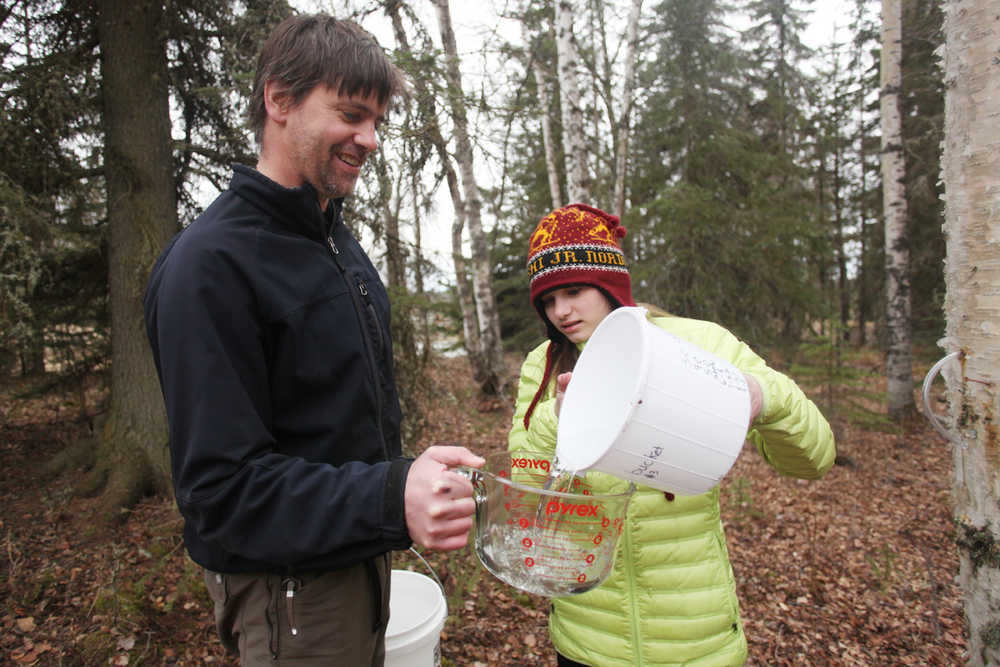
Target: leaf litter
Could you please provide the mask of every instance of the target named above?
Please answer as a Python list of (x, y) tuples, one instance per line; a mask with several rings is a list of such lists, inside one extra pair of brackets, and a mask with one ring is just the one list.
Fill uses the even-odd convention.
[[(957, 579), (959, 561), (950, 509), (951, 455), (947, 443), (922, 419), (895, 433), (837, 423), (839, 462), (822, 481), (806, 481), (781, 477), (748, 447), (722, 482), (722, 510), (749, 648), (748, 665), (953, 665), (967, 662), (966, 624)], [(112, 530), (95, 514), (96, 501), (71, 494), (72, 479), (47, 476), (43, 463), (63, 447), (89, 434), (89, 424), (57, 394), (21, 400), (8, 388), (0, 391), (4, 411), (0, 425), (0, 538), (4, 555), (0, 567), (0, 659), (10, 665), (239, 665), (217, 641), (210, 602), (198, 567), (186, 556), (181, 539), (182, 521), (171, 499), (146, 498)], [(423, 554), (445, 588), (449, 614), (441, 634), (442, 666), (556, 665), (547, 630), (549, 600), (508, 587), (483, 569), (470, 546), (457, 552)], [(511, 401), (480, 401), (464, 358), (437, 360), (429, 369), (434, 390), (423, 397), (429, 425), (411, 455), (433, 444), (461, 444), (480, 454), (504, 450), (511, 419)], [(395, 554), (394, 567), (426, 572), (424, 563), (406, 551)], [(517, 359), (510, 359), (511, 379), (516, 382)]]

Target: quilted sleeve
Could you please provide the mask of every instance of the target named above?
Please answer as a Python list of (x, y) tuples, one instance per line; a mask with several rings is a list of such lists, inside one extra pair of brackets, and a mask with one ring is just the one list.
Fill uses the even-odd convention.
[(763, 408), (756, 421), (750, 427), (747, 438), (767, 461), (781, 474), (800, 478), (815, 479), (825, 474), (833, 464), (836, 454), (834, 439), (831, 427), (819, 409), (792, 379), (772, 368), (747, 345), (722, 326), (709, 322), (676, 318), (672, 322), (658, 319), (654, 322), (729, 362), (758, 381), (763, 393)]
[(823, 414), (794, 381), (782, 373), (771, 368), (744, 343), (729, 334), (737, 350), (735, 365), (758, 381), (763, 391), (763, 406), (761, 414), (749, 430), (748, 439), (768, 462), (781, 474), (814, 480), (825, 474), (833, 464), (836, 454), (832, 429)]

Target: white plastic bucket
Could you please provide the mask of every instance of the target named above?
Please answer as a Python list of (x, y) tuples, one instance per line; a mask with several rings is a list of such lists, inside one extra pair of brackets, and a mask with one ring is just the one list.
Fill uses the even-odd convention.
[(392, 570), (390, 589), (390, 615), (385, 638), (385, 667), (440, 667), (440, 636), (447, 614), (447, 604), (441, 589), (434, 580), (424, 575), (406, 570)]
[(560, 411), (556, 455), (560, 468), (567, 471), (596, 470), (683, 496), (707, 492), (723, 478), (738, 457), (744, 443), (749, 421), (750, 399), (745, 377), (732, 364), (672, 335), (648, 321), (643, 307), (622, 307), (609, 314), (595, 330), (578, 359)]

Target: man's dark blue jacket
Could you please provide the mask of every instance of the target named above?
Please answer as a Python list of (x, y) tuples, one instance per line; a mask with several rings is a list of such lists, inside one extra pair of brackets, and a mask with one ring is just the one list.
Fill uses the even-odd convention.
[(400, 457), (400, 410), (393, 372), (387, 294), (375, 268), (342, 221), (340, 200), (321, 210), (313, 187), (283, 188), (249, 167), (237, 165), (230, 185), (200, 217), (171, 241), (155, 264), (144, 300), (147, 333), (154, 355), (167, 410), (174, 489), (185, 522), (184, 539), (192, 559), (215, 572), (312, 572), (344, 567), (411, 544), (405, 523), (403, 491), (410, 461)]

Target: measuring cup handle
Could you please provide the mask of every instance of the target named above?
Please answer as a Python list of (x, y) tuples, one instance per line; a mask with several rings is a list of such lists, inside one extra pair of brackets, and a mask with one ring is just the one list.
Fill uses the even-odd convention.
[(449, 467), (448, 470), (464, 476), (471, 482), (474, 490), (474, 500), (478, 503), (485, 495), (485, 486), (483, 482), (484, 476), (483, 472), (478, 469), (465, 466), (456, 466), (454, 467)]
[(930, 399), (930, 389), (933, 382), (943, 366), (950, 360), (960, 357), (962, 353), (959, 351), (948, 354), (933, 365), (925, 376), (922, 389), (922, 395), (925, 415), (937, 432), (950, 442), (959, 442), (959, 440), (944, 427), (938, 417), (931, 408)]
[(467, 478), (475, 487), (478, 481), (482, 478), (482, 473), (478, 469), (465, 466), (457, 466), (453, 467), (449, 467), (447, 471), (459, 474)]

